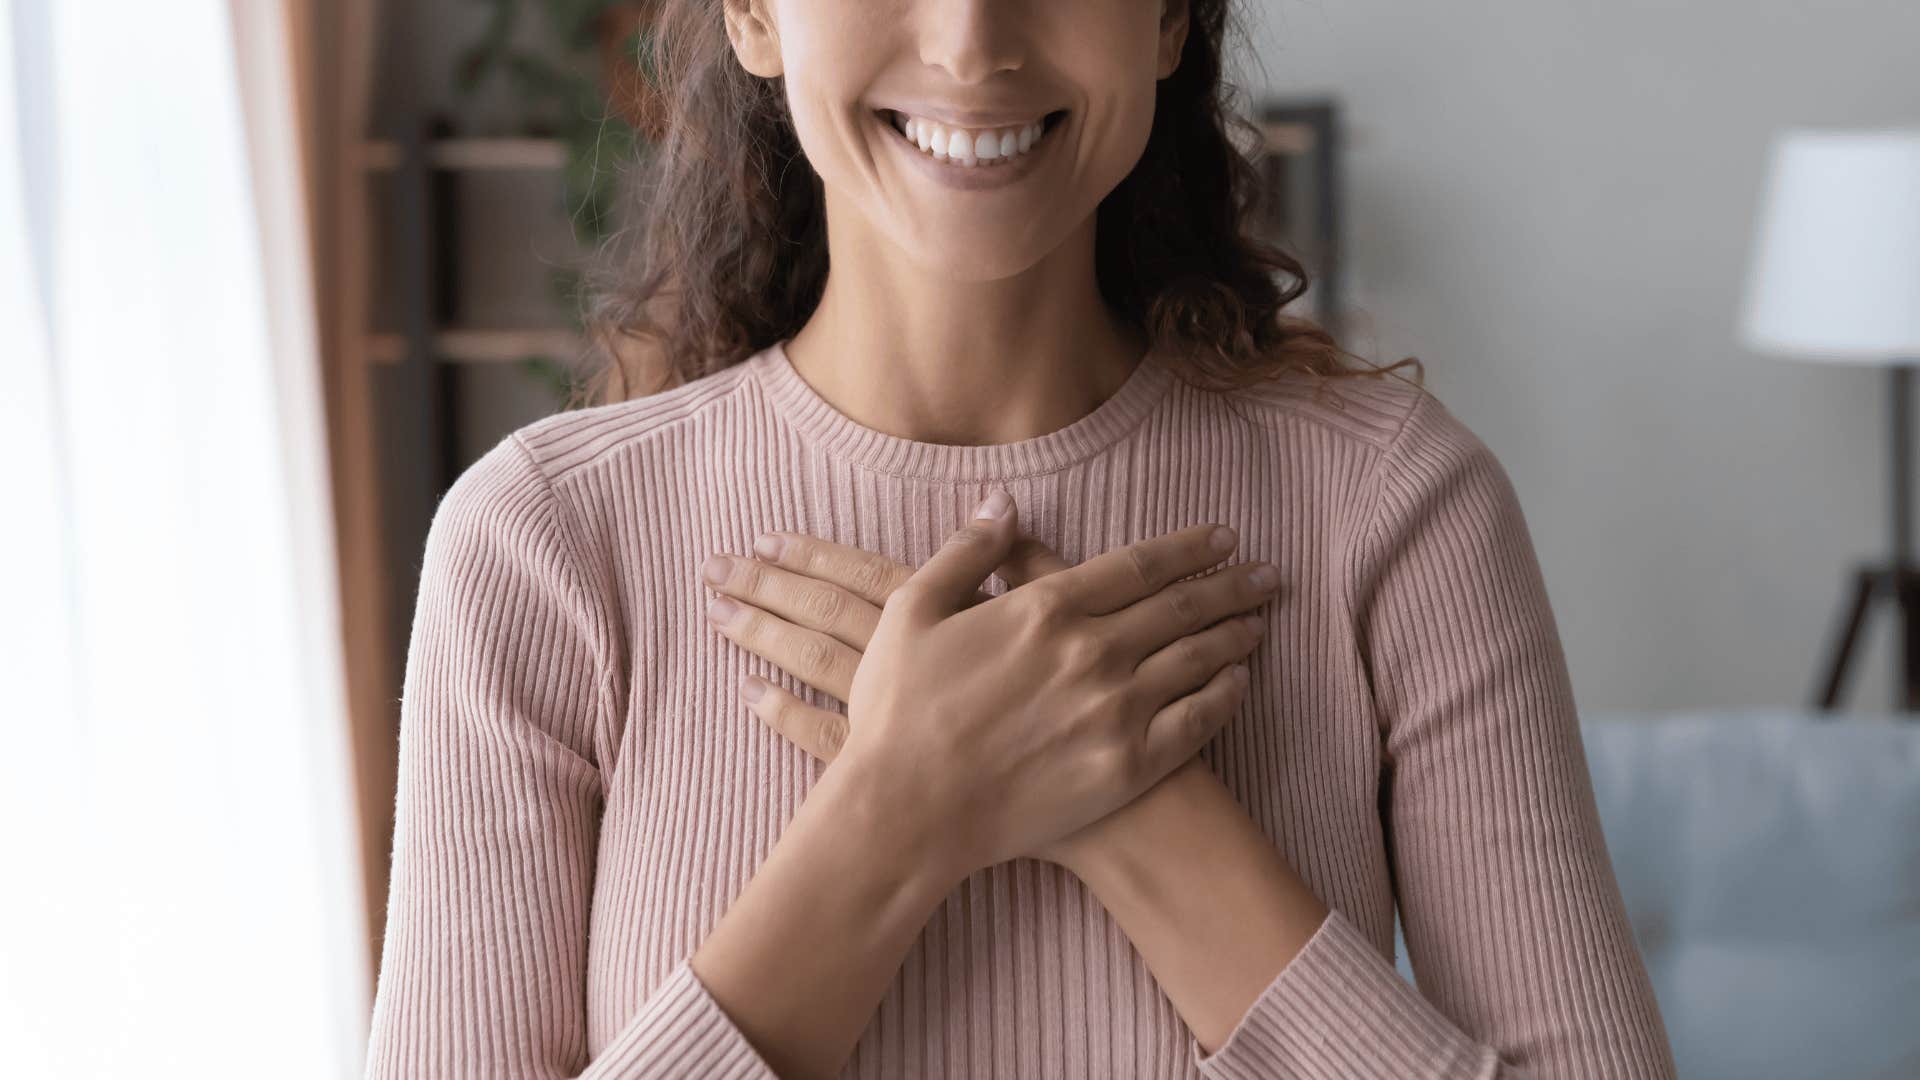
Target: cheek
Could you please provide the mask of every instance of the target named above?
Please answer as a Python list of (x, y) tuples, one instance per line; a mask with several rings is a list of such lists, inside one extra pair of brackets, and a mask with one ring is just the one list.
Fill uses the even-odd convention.
[(860, 160), (867, 152), (860, 142), (863, 133), (852, 121), (850, 102), (856, 100), (850, 92), (843, 96), (832, 89), (790, 84), (788, 88), (788, 104), (796, 136), (804, 156), (825, 182), (840, 185), (859, 182), (856, 178), (866, 171)]
[(1130, 173), (1144, 152), (1153, 124), (1158, 89), (1157, 62), (1160, 46), (1157, 28), (1157, 0), (1089, 0), (1099, 18), (1090, 18), (1085, 11), (1073, 26), (1064, 20), (1047, 28), (1064, 80), (1083, 89), (1085, 126), (1076, 151), (1076, 173), (1103, 195)]
[(1155, 117), (1156, 97), (1155, 84), (1116, 86), (1088, 103), (1088, 124), (1081, 143), (1078, 170), (1089, 186), (1097, 187), (1102, 197), (1125, 178), (1141, 159), (1150, 136)]
[(802, 151), (823, 178), (853, 179), (850, 174), (866, 171), (859, 159), (870, 153), (861, 142), (863, 131), (852, 121), (861, 99), (884, 68), (888, 46), (873, 32), (874, 0), (798, 0), (782, 4), (782, 62), (787, 103)]

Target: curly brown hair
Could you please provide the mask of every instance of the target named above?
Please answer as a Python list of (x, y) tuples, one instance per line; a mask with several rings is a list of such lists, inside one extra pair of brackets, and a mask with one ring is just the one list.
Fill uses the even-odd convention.
[[(823, 185), (802, 151), (787, 107), (784, 80), (755, 77), (738, 64), (714, 0), (657, 0), (652, 9), (651, 84), (641, 118), (642, 152), (628, 170), (623, 226), (607, 239), (586, 272), (585, 317), (590, 365), (569, 407), (626, 401), (710, 374), (798, 332), (822, 296), (828, 270)], [(1231, 138), (1236, 131), (1256, 146), (1257, 128), (1231, 107), (1238, 91), (1223, 78), (1223, 46), (1228, 30), (1245, 39), (1228, 0), (1189, 0), (1189, 27), (1178, 69), (1158, 83), (1154, 121), (1142, 158), (1097, 208), (1095, 272), (1104, 302), (1174, 360), (1188, 381), (1240, 388), (1297, 371), (1323, 376), (1380, 376), (1411, 363), (1423, 382), (1423, 367), (1413, 356), (1382, 369), (1340, 347), (1331, 333), (1312, 320), (1281, 311), (1310, 287), (1301, 261), (1256, 235), (1263, 190), (1255, 164)]]

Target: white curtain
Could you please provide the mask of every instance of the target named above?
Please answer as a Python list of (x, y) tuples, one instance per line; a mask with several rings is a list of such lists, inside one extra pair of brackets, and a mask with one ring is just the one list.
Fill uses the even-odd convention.
[(283, 0), (0, 0), (0, 455), (9, 475), (0, 502), (0, 1040), (0, 1074), (23, 1077), (343, 1077), (361, 1071), (369, 986), (348, 751), (321, 391)]

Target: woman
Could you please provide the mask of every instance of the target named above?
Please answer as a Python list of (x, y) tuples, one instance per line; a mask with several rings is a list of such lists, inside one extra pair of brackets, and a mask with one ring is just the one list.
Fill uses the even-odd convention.
[[(466, 472), (443, 499), (429, 538), (405, 684), (393, 883), (370, 1055), (373, 1075), (656, 1076), (1672, 1076), (1667, 1040), (1602, 841), (1557, 631), (1513, 487), (1487, 447), (1418, 385), (1353, 368), (1323, 331), (1278, 312), (1306, 287), (1299, 265), (1242, 235), (1252, 187), (1229, 133), (1220, 68), (1225, 0), (1001, 3), (923, 0), (730, 0), (665, 6), (658, 77), (669, 117), (643, 178), (644, 217), (598, 316), (618, 337), (645, 342), (685, 380), (643, 397), (617, 346), (604, 402), (522, 427)], [(1396, 901), (1420, 987), (1399, 980), (1391, 962)]]

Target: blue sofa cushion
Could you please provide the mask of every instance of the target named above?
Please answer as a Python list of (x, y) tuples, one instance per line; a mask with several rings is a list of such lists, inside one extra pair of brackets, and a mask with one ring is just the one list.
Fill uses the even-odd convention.
[[(1580, 724), (1608, 848), (1673, 1044), (1681, 1077), (1691, 1080), (1780, 1078), (1920, 1078), (1920, 723), (1850, 713), (1826, 720), (1801, 710), (1730, 709), (1653, 715), (1616, 713), (1590, 715)], [(1411, 979), (1403, 945), (1399, 949), (1401, 972)]]

